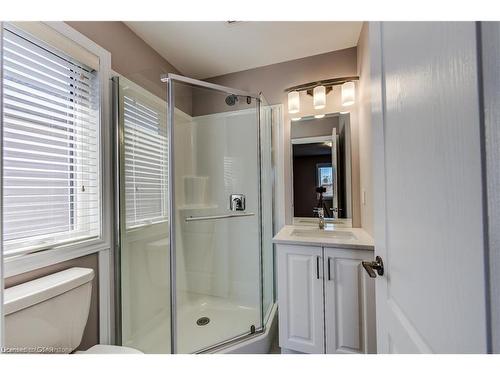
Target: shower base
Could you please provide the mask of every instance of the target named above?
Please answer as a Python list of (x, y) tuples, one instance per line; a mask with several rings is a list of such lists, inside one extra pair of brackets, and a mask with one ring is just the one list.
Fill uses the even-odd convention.
[(263, 332), (229, 344), (217, 349), (218, 350), (209, 351), (209, 353), (226, 354), (267, 354), (271, 353), (272, 345), (276, 341), (278, 333), (278, 307), (276, 302), (272, 307), (265, 321), (266, 321), (265, 328)]
[[(177, 316), (178, 325), (177, 330), (178, 343), (177, 350), (180, 353), (192, 353), (200, 351), (241, 335), (242, 333), (250, 331), (250, 325), (255, 324), (260, 320), (260, 313), (258, 309), (241, 305), (226, 299), (211, 296), (191, 294), (187, 294), (178, 305)], [(205, 318), (209, 318), (209, 322), (203, 325), (199, 325), (199, 320), (203, 320), (202, 323), (206, 322)]]
[[(229, 300), (211, 296), (191, 294), (185, 294), (178, 306), (177, 317), (178, 322), (177, 331), (178, 342), (177, 353), (192, 353), (199, 352), (239, 336), (243, 333), (250, 332), (250, 324), (256, 324), (260, 319), (260, 313), (258, 309), (240, 305)], [(137, 348), (146, 353), (170, 353), (170, 321), (168, 312), (164, 311), (151, 321), (146, 330), (135, 336), (134, 340), (122, 344)], [(252, 335), (240, 341), (235, 341), (208, 351), (215, 353), (267, 353), (277, 331), (276, 322), (276, 305), (272, 310), (268, 319), (267, 326), (263, 333)], [(201, 318), (208, 318), (209, 322), (203, 325), (198, 324)]]

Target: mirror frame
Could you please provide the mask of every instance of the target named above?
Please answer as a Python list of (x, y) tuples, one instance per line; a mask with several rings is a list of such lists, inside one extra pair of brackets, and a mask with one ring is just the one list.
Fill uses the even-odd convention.
[[(316, 143), (317, 142), (332, 141), (331, 135), (316, 136), (295, 138), (296, 142), (292, 136), (292, 132), (293, 124), (305, 120), (312, 120), (317, 119), (312, 115), (308, 115), (300, 118), (300, 120), (294, 121), (290, 119), (289, 123), (290, 127), (289, 151), (290, 155), (289, 165), (290, 171), (290, 177), (289, 181), (290, 185), (290, 208), (292, 224), (296, 225), (296, 219), (301, 219), (314, 221), (317, 218), (313, 217), (302, 218), (294, 216), (294, 188), (293, 147), (294, 144)], [(348, 226), (352, 227), (352, 222), (354, 214), (353, 193), (353, 153), (351, 121), (351, 113), (334, 112), (325, 114), (326, 115), (320, 119), (331, 117), (343, 118), (348, 126), (349, 136), (349, 149), (345, 151), (350, 153), (350, 168), (351, 190), (348, 194), (351, 208), (351, 217), (338, 219), (325, 218), (325, 221), (329, 222), (346, 224)]]

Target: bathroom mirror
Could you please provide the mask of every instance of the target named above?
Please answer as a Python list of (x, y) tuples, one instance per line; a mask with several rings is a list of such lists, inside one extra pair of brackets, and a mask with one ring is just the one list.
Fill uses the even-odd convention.
[(292, 173), (293, 185), (293, 211), (295, 223), (308, 222), (318, 216), (316, 211), (318, 207), (322, 207), (326, 221), (342, 223), (349, 225), (352, 219), (351, 156), (351, 138), (349, 114), (332, 113), (320, 118), (312, 116), (291, 122)]

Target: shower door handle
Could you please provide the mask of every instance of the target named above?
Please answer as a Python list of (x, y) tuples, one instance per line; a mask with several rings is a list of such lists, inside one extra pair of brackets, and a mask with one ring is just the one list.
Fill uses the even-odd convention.
[(189, 217), (185, 218), (185, 221), (188, 222), (196, 221), (213, 220), (229, 218), (233, 218), (244, 217), (253, 216), (256, 214), (252, 213), (244, 213), (240, 214), (233, 214), (217, 215), (207, 216)]

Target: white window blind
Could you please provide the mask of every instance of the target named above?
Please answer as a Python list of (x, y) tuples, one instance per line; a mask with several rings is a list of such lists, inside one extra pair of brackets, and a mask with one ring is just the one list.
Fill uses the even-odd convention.
[(168, 218), (168, 201), (167, 178), (168, 153), (166, 119), (166, 105), (154, 96), (139, 89), (135, 90), (129, 84), (122, 97), (124, 126), (125, 192), (126, 227), (131, 228), (163, 221)]
[(93, 70), (43, 47), (9, 30), (4, 31), (4, 96), (3, 151), (4, 167), (3, 178), (4, 252), (8, 255), (51, 247), (65, 243), (96, 237), (100, 235), (99, 128), (99, 95), (97, 75)]

